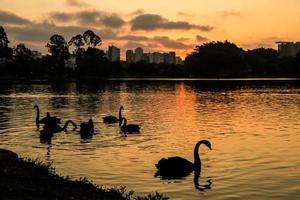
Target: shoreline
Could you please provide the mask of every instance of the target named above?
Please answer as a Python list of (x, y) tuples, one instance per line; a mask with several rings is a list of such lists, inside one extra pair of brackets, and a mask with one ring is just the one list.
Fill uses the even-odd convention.
[(300, 78), (296, 77), (232, 77), (234, 78), (228, 77), (191, 77), (177, 77), (179, 78), (171, 77), (122, 77), (100, 78), (94, 78), (79, 80), (71, 78), (71, 79), (66, 78), (66, 79), (61, 78), (55, 79), (30, 79), (22, 78), (18, 79), (4, 78), (4, 79), (0, 77), (0, 83), (17, 84), (48, 84), (57, 83), (61, 84), (66, 83), (88, 83), (99, 82), (122, 81), (171, 81), (176, 82), (180, 81), (185, 82), (183, 81), (194, 82), (231, 82), (300, 82)]
[(1, 179), (0, 184), (0, 193), (1, 199), (20, 200), (18, 199), (31, 200), (37, 200), (41, 199), (50, 200), (54, 199), (91, 200), (95, 199), (116, 200), (146, 200), (150, 199), (161, 200), (165, 200), (170, 199), (158, 193), (150, 194), (144, 197), (137, 196), (133, 196), (133, 191), (126, 192), (125, 187), (115, 188), (106, 188), (96, 185), (84, 178), (77, 180), (72, 180), (68, 177), (63, 177), (57, 174), (53, 168), (49, 165), (46, 165), (39, 161), (26, 158), (21, 158), (15, 153), (11, 151), (3, 149), (0, 149), (0, 175)]

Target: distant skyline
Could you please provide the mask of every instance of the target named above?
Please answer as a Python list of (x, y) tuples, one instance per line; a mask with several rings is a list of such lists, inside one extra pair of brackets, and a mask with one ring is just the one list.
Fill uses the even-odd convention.
[(300, 41), (300, 0), (294, 0), (189, 0), (181, 1), (167, 0), (163, 1), (113, 0), (108, 1), (94, 0), (28, 0), (24, 1), (18, 0), (0, 0), (0, 23), (5, 29), (11, 42), (10, 46), (14, 46), (20, 42), (24, 43), (32, 49), (47, 53), (45, 45), (51, 35), (56, 33), (61, 34), (68, 40), (74, 35), (89, 29), (93, 30), (104, 40), (101, 48), (107, 49), (108, 45), (115, 45), (122, 49), (123, 58), (126, 49), (133, 49), (139, 46), (143, 47), (146, 51), (174, 51), (182, 57), (191, 52), (195, 45), (210, 41), (223, 41), (227, 39), (246, 49), (258, 47), (276, 47), (275, 41), (281, 40), (294, 41)]

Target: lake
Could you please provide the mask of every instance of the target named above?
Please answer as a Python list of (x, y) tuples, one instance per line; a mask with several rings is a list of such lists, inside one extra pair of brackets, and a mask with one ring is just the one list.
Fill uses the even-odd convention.
[[(14, 151), (23, 157), (37, 158), (46, 163), (51, 163), (59, 174), (73, 178), (86, 177), (95, 183), (109, 187), (123, 185), (139, 194), (145, 194), (157, 191), (173, 199), (300, 199), (300, 85), (298, 80), (213, 80), (185, 80), (175, 79), (147, 80), (130, 79), (126, 80), (110, 80), (88, 84), (67, 83), (63, 84), (0, 84), (0, 147)], [(209, 140), (212, 144), (212, 152), (204, 146), (200, 147), (202, 166), (199, 182), (200, 186), (195, 188), (193, 173), (183, 179), (173, 180), (162, 180), (155, 176), (156, 170), (154, 164), (164, 157), (180, 156), (192, 161), (195, 143), (203, 139)], [(52, 115), (61, 117), (63, 123), (70, 119), (77, 123), (86, 122), (91, 116), (95, 124), (95, 133), (91, 139), (81, 139), (79, 132), (69, 128), (67, 132), (58, 133), (52, 139), (50, 144), (39, 140), (39, 132), (35, 125), (36, 111), (32, 108), (36, 103), (40, 106), (42, 118), (48, 110)], [(124, 137), (117, 124), (109, 125), (103, 123), (102, 117), (109, 115), (117, 116), (120, 105), (125, 107), (123, 114), (130, 123), (140, 124), (141, 133)]]

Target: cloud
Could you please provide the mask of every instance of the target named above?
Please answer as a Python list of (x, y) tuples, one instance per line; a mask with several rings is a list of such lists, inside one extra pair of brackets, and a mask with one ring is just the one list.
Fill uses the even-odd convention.
[(90, 25), (99, 26), (101, 25), (112, 28), (119, 28), (123, 26), (126, 22), (118, 15), (114, 13), (109, 13), (100, 11), (86, 10), (82, 11), (73, 13), (69, 12), (70, 13), (64, 12), (53, 12), (49, 14), (50, 19), (51, 19), (57, 22), (72, 22), (72, 21), (76, 22), (81, 25)]
[(128, 14), (128, 16), (132, 16), (141, 15), (145, 13), (146, 12), (142, 9), (137, 9), (139, 10), (136, 10)]
[(196, 35), (196, 41), (199, 42), (204, 42), (208, 41), (208, 38), (205, 37), (200, 35)]
[(106, 26), (114, 28), (118, 28), (124, 25), (125, 23), (125, 22), (122, 18), (117, 15), (113, 14), (114, 15), (107, 16), (102, 18), (102, 23)]
[(118, 39), (122, 40), (135, 41), (147, 41), (151, 40), (151, 39), (145, 36), (137, 35), (126, 35), (118, 37)]
[(0, 22), (3, 26), (3, 24), (7, 24), (22, 25), (30, 23), (30, 21), (24, 18), (18, 16), (10, 12), (5, 11), (1, 11), (0, 9)]
[(173, 40), (166, 36), (156, 36), (152, 39), (158, 42), (163, 46), (166, 48), (173, 49), (186, 49), (191, 47), (191, 45), (188, 45), (176, 40)]
[(181, 37), (183, 38), (178, 38), (177, 41), (184, 42), (189, 41), (191, 39), (189, 38)]
[(222, 11), (220, 12), (221, 16), (226, 17), (237, 16), (241, 16), (241, 13), (239, 11), (233, 10), (229, 10), (225, 11)]
[(163, 29), (170, 30), (174, 29), (181, 30), (185, 30), (196, 29), (204, 31), (209, 31), (213, 30), (213, 26), (199, 25), (193, 24), (183, 21), (171, 21), (159, 15), (153, 14), (142, 14), (135, 17), (135, 18), (130, 21), (132, 31), (133, 30), (144, 30), (149, 31), (159, 29)]
[(196, 15), (186, 12), (178, 12), (177, 15), (185, 17), (193, 17)]
[(78, 0), (66, 0), (66, 4), (70, 6), (79, 7), (88, 6), (88, 4), (86, 2)]
[[(41, 23), (32, 23), (25, 26), (8, 26), (4, 27), (7, 32), (9, 37), (13, 37), (16, 40), (23, 42), (42, 42), (46, 43), (53, 34), (59, 34), (63, 36), (67, 41), (73, 36), (79, 33), (82, 33), (87, 30), (91, 28), (90, 27), (80, 26), (62, 26), (56, 25), (52, 23), (47, 22), (43, 22)], [(116, 37), (116, 33), (111, 29), (91, 29), (102, 38), (109, 39), (115, 39)]]
[(252, 43), (249, 43), (241, 44), (242, 47), (246, 49), (250, 49), (261, 48), (261, 47), (266, 48), (276, 48), (277, 46), (278, 45), (274, 42), (281, 41), (291, 41), (286, 38), (276, 37), (267, 37)]
[(134, 42), (131, 41), (127, 42), (124, 46), (124, 48), (129, 49), (134, 49), (138, 47), (146, 48), (146, 44), (145, 46), (144, 44), (139, 42)]

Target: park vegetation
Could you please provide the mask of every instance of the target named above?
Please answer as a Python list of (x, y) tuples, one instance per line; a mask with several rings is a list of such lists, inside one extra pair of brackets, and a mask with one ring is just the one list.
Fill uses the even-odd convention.
[[(300, 77), (300, 53), (295, 57), (279, 57), (277, 50), (266, 48), (259, 48), (251, 50), (245, 50), (228, 41), (220, 42), (220, 41), (201, 44), (196, 46), (194, 50), (187, 56), (183, 65), (155, 64), (144, 62), (135, 63), (115, 62), (110, 62), (101, 48), (102, 42), (102, 38), (91, 30), (88, 30), (81, 34), (74, 35), (68, 42), (62, 35), (55, 34), (51, 36), (46, 44), (49, 54), (41, 56), (36, 56), (36, 52), (29, 49), (22, 43), (13, 48), (9, 47), (9, 40), (4, 28), (0, 25), (0, 78), (8, 80), (55, 80), (59, 79), (64, 80), (83, 80), (126, 77), (154, 77), (185, 78), (189, 77), (212, 78), (232, 78), (255, 77)], [(66, 66), (71, 58), (75, 58), (76, 67), (72, 68)]]

